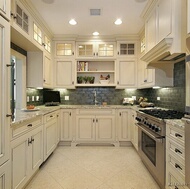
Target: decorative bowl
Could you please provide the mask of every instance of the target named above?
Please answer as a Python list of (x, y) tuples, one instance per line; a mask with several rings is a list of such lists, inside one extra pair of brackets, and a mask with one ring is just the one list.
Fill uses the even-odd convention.
[(111, 81), (109, 80), (100, 80), (100, 83), (103, 84), (107, 84)]

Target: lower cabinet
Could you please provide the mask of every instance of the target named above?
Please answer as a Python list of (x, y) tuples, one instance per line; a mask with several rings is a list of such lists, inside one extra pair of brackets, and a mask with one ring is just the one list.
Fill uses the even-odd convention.
[(75, 141), (76, 143), (85, 142), (91, 142), (108, 143), (112, 143), (112, 144), (116, 142), (115, 121), (115, 110), (113, 109), (79, 109), (81, 110), (77, 110), (76, 120), (75, 137)]
[(57, 146), (58, 142), (58, 135), (57, 137), (58, 130), (58, 126), (59, 120), (58, 122), (59, 115), (59, 111), (54, 111), (54, 112), (44, 115), (44, 161), (48, 158), (50, 154), (54, 151)]
[(74, 120), (73, 122), (74, 115), (73, 117), (74, 111), (75, 110), (69, 109), (62, 109), (60, 115), (61, 113), (61, 117), (60, 132), (60, 141), (72, 141), (73, 136), (72, 134), (73, 124)]
[(0, 167), (0, 189), (11, 189), (11, 171), (10, 173), (11, 167), (10, 167), (11, 165), (10, 160), (8, 161), (2, 165)]
[(135, 110), (131, 110), (130, 115), (130, 123), (131, 137), (131, 141), (136, 150), (138, 151), (138, 126), (136, 125), (136, 121), (137, 122), (135, 118), (136, 118), (136, 112)]
[(118, 109), (117, 113), (118, 123), (117, 128), (118, 126), (118, 137), (119, 141), (130, 141), (130, 111), (132, 110), (128, 109)]
[(17, 138), (11, 142), (12, 163), (12, 189), (16, 189), (23, 188), (24, 186), (30, 178), (36, 171), (39, 167), (43, 161), (43, 133), (42, 126), (40, 126), (35, 129)]

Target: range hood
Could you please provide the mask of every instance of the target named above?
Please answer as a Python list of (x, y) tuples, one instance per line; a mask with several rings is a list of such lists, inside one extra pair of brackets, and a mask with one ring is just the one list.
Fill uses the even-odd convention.
[(173, 72), (174, 64), (185, 59), (185, 53), (182, 53), (180, 49), (179, 51), (179, 48), (175, 48), (173, 42), (173, 38), (164, 38), (164, 39), (151, 49), (144, 55), (140, 58), (143, 61), (147, 62), (147, 68), (156, 68), (161, 69), (165, 71), (167, 76), (172, 77), (173, 77)]

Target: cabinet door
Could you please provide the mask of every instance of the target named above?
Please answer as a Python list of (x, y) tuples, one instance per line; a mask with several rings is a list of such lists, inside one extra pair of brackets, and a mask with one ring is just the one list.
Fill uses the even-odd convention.
[(10, 19), (10, 0), (1, 0), (0, 3), (0, 14), (7, 18), (9, 21)]
[(43, 62), (44, 60), (43, 67), (43, 72), (44, 86), (49, 87), (53, 86), (52, 85), (52, 69), (51, 60), (48, 56), (44, 55), (44, 59)]
[(10, 161), (7, 162), (1, 166), (0, 167), (0, 189), (11, 189), (11, 170)]
[(43, 161), (43, 136), (42, 127), (40, 127), (38, 128), (31, 132), (33, 133), (32, 134), (30, 140), (32, 141), (32, 145), (30, 145), (31, 150), (32, 152), (30, 153), (32, 153), (30, 165), (31, 174), (33, 174), (39, 167)]
[(129, 141), (130, 139), (130, 110), (124, 110), (120, 109), (119, 111), (118, 109), (118, 131), (119, 133), (118, 132), (119, 141)]
[(122, 57), (132, 55), (134, 56), (135, 54), (135, 43), (125, 42), (118, 42), (117, 45), (117, 55)]
[(56, 119), (52, 119), (52, 120), (47, 122), (44, 126), (44, 162), (50, 154), (54, 151), (57, 145), (57, 127), (56, 129), (57, 125), (57, 119), (55, 118)]
[(158, 11), (159, 11), (158, 20), (158, 42), (165, 38), (166, 37), (171, 33), (172, 27), (172, 0), (160, 0), (158, 6), (159, 6)]
[(120, 88), (132, 87), (136, 87), (136, 60), (120, 60), (118, 61), (117, 78), (117, 87)]
[(146, 51), (148, 51), (156, 45), (156, 40), (157, 42), (156, 37), (157, 23), (156, 19), (157, 21), (157, 13), (156, 8), (155, 8), (152, 13), (150, 17), (148, 18), (146, 22), (145, 28), (146, 34), (145, 32), (146, 46)]
[(74, 48), (75, 50), (74, 45), (75, 43), (71, 41), (59, 41), (61, 42), (56, 42), (55, 45), (55, 56), (60, 58), (64, 58), (65, 60), (65, 58), (69, 59), (74, 57), (75, 53)]
[(76, 47), (77, 51), (77, 56), (80, 57), (92, 57), (96, 55), (95, 52), (95, 47), (93, 43), (87, 43), (83, 42), (85, 43), (78, 43), (76, 44), (77, 48)]
[(131, 140), (131, 141), (134, 146), (136, 149), (137, 151), (138, 149), (138, 126), (136, 126), (136, 119), (135, 121), (136, 115), (136, 111), (132, 110), (130, 110), (130, 127), (131, 133), (130, 131), (131, 137), (130, 136)]
[(190, 34), (190, 0), (187, 0), (187, 33)]
[(74, 76), (73, 76), (75, 72), (74, 68), (74, 64), (72, 60), (57, 60), (56, 63), (56, 84), (55, 82), (56, 87), (75, 88), (74, 87)]
[(66, 109), (68, 110), (61, 110), (61, 130), (60, 134), (61, 132), (60, 137), (61, 137), (60, 140), (63, 141), (71, 141), (72, 139), (72, 118), (73, 120), (72, 114), (72, 110), (70, 109)]
[[(10, 24), (4, 19), (0, 16), (0, 50), (0, 92), (0, 120), (0, 165), (1, 165), (6, 161), (9, 159), (9, 148), (10, 148), (9, 144), (10, 140), (9, 135), (10, 121), (10, 117), (6, 117), (6, 114), (10, 114), (11, 111), (10, 108), (10, 68), (5, 65), (10, 63)], [(0, 2), (4, 2), (6, 1), (2, 1)]]
[(106, 116), (96, 116), (96, 121), (95, 119), (96, 125), (96, 141), (114, 141), (115, 139), (115, 118), (114, 116), (110, 116), (104, 115)]
[(77, 116), (76, 119), (76, 140), (79, 141), (95, 141), (95, 117), (93, 116), (87, 116), (83, 115), (85, 116)]
[(12, 156), (12, 172), (12, 189), (19, 189), (23, 188), (23, 187), (27, 181), (28, 177), (28, 162), (30, 158), (31, 154), (32, 153), (29, 153), (28, 149), (30, 138), (25, 135), (22, 136), (12, 142), (11, 146)]
[(114, 45), (113, 43), (97, 43), (96, 45), (97, 49), (96, 56), (101, 57), (114, 57), (115, 52)]

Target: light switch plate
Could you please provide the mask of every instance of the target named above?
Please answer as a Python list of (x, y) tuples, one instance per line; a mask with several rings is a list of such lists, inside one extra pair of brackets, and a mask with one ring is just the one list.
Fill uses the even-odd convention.
[(136, 96), (132, 96), (132, 99), (135, 100), (136, 100)]
[(32, 97), (32, 101), (34, 101), (35, 100), (33, 95)]

